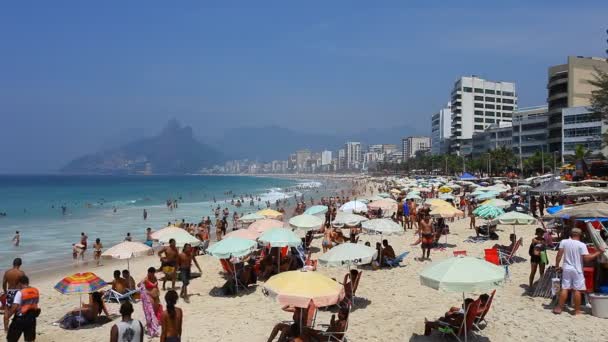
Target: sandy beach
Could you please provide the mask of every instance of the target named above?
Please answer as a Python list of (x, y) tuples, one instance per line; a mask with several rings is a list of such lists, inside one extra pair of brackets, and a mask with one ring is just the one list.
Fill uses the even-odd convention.
[[(461, 304), (462, 293), (443, 293), (421, 286), (418, 274), (432, 262), (415, 260), (420, 254), (420, 246), (409, 246), (417, 239), (411, 229), (403, 235), (386, 237), (397, 252), (412, 251), (400, 268), (373, 270), (363, 267), (363, 274), (357, 294), (356, 304), (351, 315), (347, 335), (348, 341), (444, 341), (438, 332), (429, 337), (422, 336), (424, 328), (424, 319), (437, 319), (450, 307)], [(191, 294), (190, 303), (177, 302), (184, 312), (184, 325), (182, 341), (265, 341), (276, 322), (291, 319), (291, 315), (282, 311), (279, 305), (263, 295), (259, 281), (257, 287), (235, 297), (221, 297), (216, 289), (224, 283), (219, 261), (212, 256), (200, 256), (197, 260), (203, 269), (202, 277), (193, 280), (188, 288)], [(478, 341), (512, 341), (535, 340), (568, 341), (608, 341), (608, 331), (600, 328), (604, 320), (586, 314), (577, 318), (566, 312), (558, 316), (551, 314), (550, 299), (532, 298), (525, 294), (530, 266), (529, 261), (514, 264), (510, 268), (510, 278), (503, 287), (498, 288), (492, 308), (487, 317), (488, 326), (476, 335)], [(32, 274), (32, 284), (41, 290), (41, 305), (43, 312), (38, 321), (38, 341), (107, 341), (112, 323), (68, 332), (51, 324), (78, 305), (79, 297), (63, 295), (52, 289), (56, 282), (75, 271), (63, 269), (55, 272)], [(507, 244), (511, 226), (499, 225), (500, 240), (474, 244), (462, 242), (475, 232), (468, 228), (468, 218), (450, 222), (449, 249), (432, 251), (431, 258), (433, 262), (452, 257), (453, 250), (466, 250), (469, 256), (483, 258), (483, 249), (491, 247), (494, 243)], [(131, 271), (136, 281), (143, 279), (147, 267), (159, 265), (158, 257), (142, 257), (131, 262)], [(106, 280), (111, 279), (113, 270), (126, 268), (126, 262), (112, 262), (100, 267), (91, 264), (78, 269), (93, 271)], [(531, 240), (535, 226), (517, 226), (517, 235), (524, 238), (524, 246), (518, 250), (518, 256), (528, 259), (527, 247)], [(347, 269), (320, 267), (316, 271), (341, 280)], [(331, 315), (330, 311), (319, 311), (316, 323), (328, 323)], [(313, 241), (314, 259), (320, 255), (321, 236)], [(379, 242), (379, 236), (361, 235), (360, 243), (366, 241)], [(143, 320), (142, 304), (136, 304), (134, 317)], [(119, 305), (107, 304), (111, 314), (117, 314)], [(555, 252), (549, 252), (550, 263), (554, 264)], [(27, 260), (24, 269), (28, 269)], [(479, 294), (468, 294), (472, 297)]]

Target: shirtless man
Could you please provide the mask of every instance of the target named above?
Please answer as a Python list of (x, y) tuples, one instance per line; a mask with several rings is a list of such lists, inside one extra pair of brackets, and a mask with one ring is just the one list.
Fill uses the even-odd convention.
[(410, 212), (410, 218), (409, 220), (410, 228), (413, 228), (415, 225), (417, 229), (418, 228), (416, 216), (417, 212), (417, 206), (414, 200), (411, 200), (410, 203), (409, 214)]
[(161, 270), (165, 273), (165, 277), (163, 281), (163, 290), (165, 290), (166, 281), (168, 277), (171, 278), (172, 284), (172, 289), (176, 288), (175, 287), (176, 275), (178, 258), (179, 252), (177, 248), (175, 239), (169, 239), (169, 245), (162, 248), (158, 253), (161, 263)]
[(26, 274), (20, 270), (22, 263), (21, 258), (15, 258), (13, 261), (13, 268), (6, 271), (3, 277), (2, 284), (2, 289), (6, 296), (6, 306), (3, 318), (4, 324), (4, 329), (6, 333), (8, 331), (9, 311), (12, 304), (15, 296), (19, 290), (19, 279)]
[(193, 254), (193, 249), (190, 244), (185, 244), (182, 251), (178, 256), (178, 262), (180, 273), (180, 279), (182, 282), (182, 286), (180, 294), (180, 297), (184, 299), (184, 301), (188, 302), (188, 298), (187, 287), (189, 285), (191, 274), (191, 268), (193, 261), (200, 273), (203, 273), (196, 259)]
[[(430, 251), (433, 246), (434, 242), (433, 232), (432, 227), (430, 221), (430, 215), (425, 215), (423, 220), (420, 222), (420, 226), (419, 228), (421, 241), (422, 255), (421, 260), (430, 259)], [(426, 255), (425, 253), (426, 250)]]

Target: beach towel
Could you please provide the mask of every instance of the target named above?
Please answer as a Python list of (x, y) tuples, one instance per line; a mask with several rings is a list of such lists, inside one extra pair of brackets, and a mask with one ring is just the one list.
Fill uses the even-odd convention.
[(141, 300), (146, 321), (146, 334), (151, 337), (156, 337), (160, 336), (160, 328), (159, 319), (156, 312), (154, 310), (154, 305), (153, 300), (142, 285), (140, 285), (141, 296)]

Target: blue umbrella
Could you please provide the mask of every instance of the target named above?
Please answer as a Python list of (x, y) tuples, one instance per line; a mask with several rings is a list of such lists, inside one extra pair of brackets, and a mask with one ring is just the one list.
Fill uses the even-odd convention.
[(554, 214), (564, 209), (564, 206), (562, 205), (557, 206), (549, 207), (546, 209), (549, 214)]

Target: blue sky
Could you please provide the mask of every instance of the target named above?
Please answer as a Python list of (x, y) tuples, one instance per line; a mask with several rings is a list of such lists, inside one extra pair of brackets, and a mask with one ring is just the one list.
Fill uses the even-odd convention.
[(57, 168), (71, 158), (114, 142), (156, 133), (167, 120), (174, 117), (193, 127), (199, 136), (212, 139), (231, 127), (277, 125), (308, 131), (351, 133), (368, 127), (380, 128), (392, 125), (409, 125), (416, 131), (429, 130), (429, 116), (447, 102), (452, 84), (459, 76), (475, 74), (490, 79), (517, 82), (521, 106), (544, 104), (547, 66), (564, 63), (568, 55), (605, 56), (608, 1), (487, 1), (479, 2), (417, 1), (321, 1), (189, 2), (135, 1), (71, 2), (54, 1), (38, 2), (21, 1), (0, 3), (0, 172), (46, 172)]

